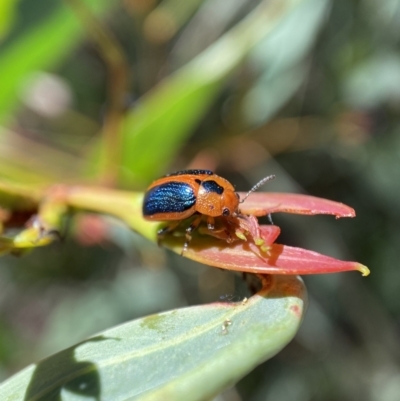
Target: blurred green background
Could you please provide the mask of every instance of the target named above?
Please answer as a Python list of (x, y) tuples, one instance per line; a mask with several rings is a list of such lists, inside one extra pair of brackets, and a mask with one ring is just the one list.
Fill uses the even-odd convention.
[[(370, 267), (371, 275), (365, 279), (355, 273), (304, 277), (311, 298), (303, 327), (290, 345), (217, 399), (223, 401), (400, 400), (400, 272), (399, 265), (400, 177), (400, 2), (396, 0), (327, 0), (281, 1), (273, 14), (262, 14), (267, 1), (253, 0), (129, 0), (110, 2), (106, 0), (2, 0), (0, 7), (0, 178), (21, 184), (88, 183), (142, 191), (158, 175), (189, 167), (213, 169), (244, 191), (269, 173), (278, 176), (265, 190), (306, 193), (346, 203), (355, 208), (358, 218), (338, 220), (328, 217), (274, 216), (274, 222), (282, 228), (279, 243), (303, 247), (342, 259), (356, 260)], [(240, 297), (237, 277), (232, 273), (203, 266), (162, 250), (128, 230), (123, 224), (111, 218), (79, 214), (70, 219), (67, 239), (19, 258), (7, 256), (0, 259), (0, 380), (22, 368), (104, 329), (144, 315), (177, 307)]]

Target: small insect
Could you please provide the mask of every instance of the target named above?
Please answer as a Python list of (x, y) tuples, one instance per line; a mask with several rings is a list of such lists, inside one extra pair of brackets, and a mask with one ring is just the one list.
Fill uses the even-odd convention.
[[(146, 191), (143, 203), (143, 215), (145, 219), (153, 221), (168, 221), (172, 223), (158, 231), (159, 238), (172, 231), (184, 220), (193, 217), (193, 221), (186, 230), (186, 241), (182, 253), (186, 250), (191, 239), (191, 234), (200, 224), (202, 220), (206, 220), (208, 233), (218, 238), (224, 239), (228, 242), (232, 242), (231, 229), (226, 229), (224, 225), (234, 226), (233, 232), (241, 239), (245, 239), (244, 231), (252, 231), (251, 226), (255, 225), (249, 216), (245, 216), (240, 213), (239, 204), (244, 202), (251, 193), (255, 191), (266, 182), (276, 178), (273, 174), (262, 179), (241, 199), (230, 182), (208, 170), (183, 170), (165, 176), (153, 182)], [(215, 220), (225, 218), (221, 227), (215, 228)], [(248, 222), (245, 217), (249, 217)]]

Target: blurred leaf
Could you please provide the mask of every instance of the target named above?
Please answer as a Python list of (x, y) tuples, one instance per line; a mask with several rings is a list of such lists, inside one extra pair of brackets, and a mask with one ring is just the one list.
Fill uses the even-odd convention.
[(182, 65), (190, 60), (216, 40), (242, 15), (248, 12), (247, 10), (255, 2), (252, 0), (230, 0), (229, 3), (223, 0), (203, 0), (195, 15), (185, 25), (174, 43), (171, 53), (172, 62), (178, 65)]
[[(0, 56), (0, 76), (8, 78), (2, 80), (0, 95), (0, 122), (5, 120), (13, 110), (18, 102), (18, 91), (23, 81), (34, 71), (54, 68), (60, 61), (70, 53), (72, 48), (83, 35), (84, 29), (77, 18), (70, 9), (63, 5), (57, 12), (22, 36), (17, 39), (4, 50)], [(96, 14), (101, 14), (113, 7), (115, 3), (104, 0), (86, 0), (86, 2)]]
[(193, 60), (165, 80), (140, 101), (133, 111), (126, 117), (124, 132), (124, 141), (121, 171), (121, 180), (124, 185), (144, 185), (156, 176), (163, 172), (167, 164), (178, 150), (180, 145), (189, 134), (209, 106), (222, 86), (224, 82), (247, 55), (252, 48), (269, 34), (273, 29), (301, 0), (287, 0), (281, 1), (264, 2), (232, 29)]
[(274, 31), (255, 48), (251, 56), (255, 69), (260, 72), (261, 76), (250, 90), (244, 100), (244, 114), (249, 124), (261, 124), (273, 116), (293, 95), (304, 81), (307, 72), (304, 61), (316, 39), (317, 33), (325, 19), (330, 4), (330, 0), (306, 0), (283, 20)]
[(2, 0), (0, 3), (0, 42), (7, 34), (12, 26), (15, 19), (15, 11), (18, 0)]
[(218, 303), (175, 310), (139, 319), (106, 331), (97, 336), (27, 368), (1, 385), (0, 389), (3, 399), (31, 401), (52, 399), (61, 401), (76, 400), (78, 395), (104, 401), (127, 400), (149, 401), (153, 400), (198, 401), (211, 398), (236, 382), (259, 364), (275, 355), (294, 337), (301, 323), (305, 308), (305, 289), (301, 280), (293, 276), (283, 276), (279, 277), (265, 276), (263, 289), (248, 300), (238, 303)]
[(182, 27), (195, 12), (202, 2), (204, 0), (187, 0), (183, 2), (179, 0), (162, 0), (158, 6), (149, 13), (144, 23), (144, 29), (146, 37), (150, 40), (156, 43), (162, 43), (171, 40)]
[(400, 57), (393, 51), (378, 54), (355, 66), (350, 72), (347, 78), (343, 83), (343, 87), (344, 97), (348, 104), (355, 108), (374, 108), (379, 106), (386, 102), (399, 102), (400, 98)]
[(24, 135), (20, 135), (14, 130), (4, 128), (0, 128), (0, 178), (20, 184), (50, 185), (58, 181), (76, 181), (78, 177), (82, 176), (81, 172), (84, 161), (79, 155), (75, 155), (44, 141), (42, 142)]
[(267, 37), (257, 46), (251, 54), (251, 59), (257, 69), (263, 69), (268, 68), (271, 74), (282, 71), (289, 67), (293, 66), (304, 58), (314, 43), (317, 33), (326, 17), (330, 4), (330, 0), (304, 0), (294, 11), (285, 17), (271, 34)]
[(392, 42), (395, 46), (400, 36), (400, 32), (398, 28), (400, 20), (400, 4), (399, 0), (385, 0), (383, 3), (375, 0), (363, 0), (360, 4), (364, 11), (362, 16), (368, 19), (375, 35), (379, 32), (379, 37), (385, 39), (385, 43)]
[(268, 70), (262, 75), (248, 92), (243, 100), (243, 110), (246, 120), (249, 125), (260, 125), (275, 115), (279, 110), (294, 94), (301, 86), (306, 76), (308, 69), (304, 66), (297, 66), (271, 74)]
[(34, 187), (27, 186), (21, 185), (5, 180), (0, 180), (0, 203), (3, 208), (9, 208), (13, 210), (31, 210), (36, 208), (40, 200), (42, 193), (38, 188)]

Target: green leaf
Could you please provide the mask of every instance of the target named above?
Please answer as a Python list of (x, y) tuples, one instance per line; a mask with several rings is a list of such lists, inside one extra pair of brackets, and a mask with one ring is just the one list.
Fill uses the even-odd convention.
[(260, 76), (243, 100), (245, 118), (250, 125), (259, 125), (264, 123), (272, 117), (293, 95), (300, 87), (307, 75), (308, 71), (305, 61), (317, 37), (318, 32), (326, 17), (329, 10), (330, 0), (306, 0), (284, 19), (274, 31), (272, 35), (267, 37), (257, 45), (251, 55), (254, 69), (260, 72)]
[(11, 28), (13, 23), (15, 20), (15, 12), (18, 0), (2, 0), (0, 3), (0, 42), (7, 34)]
[(305, 289), (300, 278), (293, 276), (264, 276), (264, 288), (250, 299), (237, 303), (218, 303), (170, 311), (139, 319), (106, 331), (24, 370), (0, 385), (1, 399), (17, 401), (45, 401), (100, 400), (104, 401), (135, 400), (145, 401), (156, 400), (192, 401), (209, 399), (235, 383), (262, 362), (272, 357), (291, 341), (300, 326), (305, 307)]
[(166, 165), (178, 150), (180, 146), (203, 115), (220, 90), (223, 84), (241, 63), (253, 47), (268, 35), (274, 28), (301, 0), (264, 1), (251, 13), (238, 24), (207, 49), (179, 70), (162, 82), (138, 103), (137, 107), (128, 115), (124, 123), (123, 136), (124, 141), (121, 168), (121, 180), (123, 184), (129, 185), (133, 182), (138, 186), (145, 184), (165, 170)]
[[(0, 57), (0, 76), (7, 79), (2, 80), (0, 95), (0, 121), (4, 121), (10, 114), (18, 103), (18, 91), (22, 82), (31, 73), (38, 70), (47, 70), (52, 68), (65, 57), (70, 53), (73, 47), (82, 36), (85, 28), (71, 10), (64, 5), (40, 25), (36, 26), (21, 37), (17, 39), (4, 50)], [(104, 0), (87, 0), (86, 2), (96, 14), (101, 14), (114, 6), (114, 3)]]
[(377, 108), (386, 103), (397, 102), (400, 97), (400, 58), (397, 53), (384, 50), (368, 58), (357, 64), (350, 70), (343, 83), (343, 92), (345, 101), (351, 107), (357, 109), (372, 109)]

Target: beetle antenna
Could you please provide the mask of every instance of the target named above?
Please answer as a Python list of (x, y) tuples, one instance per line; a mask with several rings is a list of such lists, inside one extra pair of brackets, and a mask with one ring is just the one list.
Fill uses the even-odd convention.
[(267, 182), (271, 180), (275, 179), (276, 176), (274, 175), (270, 175), (266, 177), (265, 177), (262, 179), (252, 187), (248, 193), (246, 194), (242, 200), (240, 200), (240, 203), (242, 203), (247, 199), (249, 195), (257, 190), (263, 185)]

